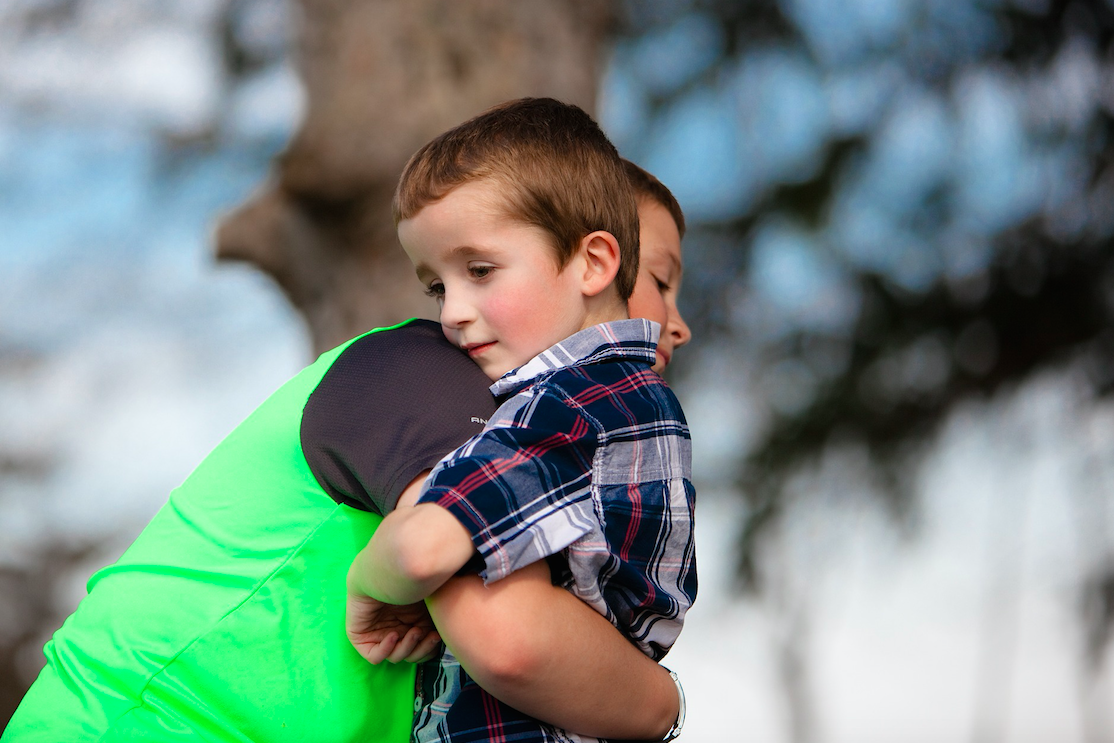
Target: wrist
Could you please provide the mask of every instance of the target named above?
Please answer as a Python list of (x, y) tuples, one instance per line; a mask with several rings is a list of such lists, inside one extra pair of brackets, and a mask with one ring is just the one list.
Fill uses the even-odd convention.
[(654, 714), (646, 720), (647, 726), (634, 736), (648, 740), (664, 740), (669, 731), (675, 723), (679, 714), (679, 700), (675, 685), (670, 670), (654, 662), (653, 684), (651, 688), (653, 696), (647, 700), (646, 709), (653, 710)]
[(674, 696), (677, 710), (677, 714), (670, 727), (661, 739), (664, 743), (675, 740), (680, 734), (684, 724), (686, 713), (686, 703), (683, 688), (677, 674), (669, 669), (665, 669), (668, 673), (671, 683), (671, 692)]
[(362, 586), (362, 569), (361, 562), (364, 557), (364, 553), (362, 549), (356, 556), (350, 566), (346, 576), (346, 584), (347, 594), (351, 597), (362, 597), (368, 595)]

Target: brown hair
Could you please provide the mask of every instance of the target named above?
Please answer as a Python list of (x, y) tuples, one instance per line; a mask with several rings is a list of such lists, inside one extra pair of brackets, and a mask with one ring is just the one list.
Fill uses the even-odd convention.
[(593, 119), (579, 107), (547, 98), (525, 98), (503, 103), (438, 136), (415, 153), (404, 168), (393, 201), (393, 215), (396, 223), (415, 216), (419, 211), (465, 183), (488, 179), (498, 184), (510, 218), (541, 228), (553, 238), (558, 268), (566, 266), (583, 237), (599, 229), (615, 236), (620, 249), (620, 265), (614, 283), (621, 299), (628, 300), (638, 276), (639, 227), (636, 198), (617, 151)]
[(651, 200), (658, 203), (668, 211), (676, 224), (680, 237), (684, 237), (686, 227), (684, 215), (679, 203), (669, 189), (656, 177), (631, 161), (624, 159), (623, 164), (636, 196), (640, 200)]

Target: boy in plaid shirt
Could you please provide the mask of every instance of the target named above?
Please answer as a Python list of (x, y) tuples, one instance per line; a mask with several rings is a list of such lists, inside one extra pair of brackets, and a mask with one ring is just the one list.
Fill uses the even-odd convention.
[[(388, 516), (351, 568), (349, 590), (389, 604), (409, 604), (426, 598), (436, 622), (440, 587), (464, 567), (492, 584), (518, 570), (547, 565), (555, 580), (609, 620), (647, 655), (659, 660), (675, 641), (696, 590), (689, 432), (679, 405), (662, 378), (652, 371), (660, 325), (628, 318), (627, 302), (638, 274), (638, 215), (634, 194), (616, 150), (582, 110), (550, 99), (525, 99), (501, 105), (438, 137), (415, 154), (404, 171), (394, 202), (400, 239), (428, 292), (438, 299), (445, 337), (469, 353), (488, 376), (500, 406), (481, 434), (436, 466), (416, 506), (399, 508)], [(559, 741), (584, 739), (544, 724), (488, 695), (461, 667), (448, 647), (437, 664), (422, 667), (414, 735), (416, 741)]]

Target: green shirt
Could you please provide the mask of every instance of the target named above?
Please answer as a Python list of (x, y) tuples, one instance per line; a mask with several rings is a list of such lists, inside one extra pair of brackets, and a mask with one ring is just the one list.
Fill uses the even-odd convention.
[[(411, 478), (478, 430), (493, 407), (482, 372), (445, 342), (435, 324), (412, 320), (393, 333), (372, 332), (325, 354), (277, 391), (216, 447), (171, 497), (120, 560), (91, 577), (88, 595), (45, 648), (47, 664), (3, 733), (3, 741), (163, 740), (260, 741), (408, 741), (413, 711), (414, 671), (410, 664), (368, 665), (349, 644), (344, 630), (346, 573), (355, 555), (367, 543), (382, 517)], [(387, 390), (380, 384), (382, 345), (410, 334), (423, 344), (440, 343), (467, 364), (469, 395), (470, 422), (430, 445), (437, 452), (420, 457), (396, 430), (410, 425), (412, 439), (423, 433), (422, 420), (408, 409), (432, 382), (398, 368)], [(404, 445), (405, 466), (376, 480), (384, 462), (362, 455)], [(377, 405), (389, 397), (396, 411), (386, 415)], [(340, 416), (333, 389), (347, 394)], [(399, 378), (412, 379), (415, 389), (397, 389)], [(457, 380), (461, 376), (456, 367), (442, 371)], [(326, 398), (323, 404), (310, 405), (314, 394)], [(442, 366), (419, 361), (422, 371)], [(306, 423), (311, 409), (316, 411), (314, 425)], [(403, 343), (402, 363), (412, 355)], [(332, 426), (334, 437), (319, 433)]]

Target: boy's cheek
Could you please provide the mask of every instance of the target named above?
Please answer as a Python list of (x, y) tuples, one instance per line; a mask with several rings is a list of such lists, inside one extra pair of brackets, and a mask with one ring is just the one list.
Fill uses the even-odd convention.
[(648, 288), (640, 282), (637, 286), (628, 303), (629, 314), (632, 319), (647, 319), (658, 323), (664, 326), (668, 317), (668, 309), (665, 301), (656, 288)]
[(490, 325), (504, 331), (511, 331), (516, 337), (530, 337), (544, 329), (547, 324), (544, 319), (547, 314), (548, 297), (538, 296), (533, 292), (517, 289), (500, 292), (497, 296), (490, 298), (485, 304), (485, 318)]

